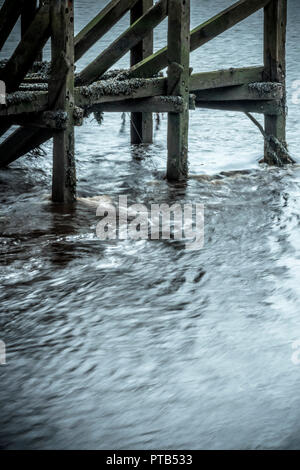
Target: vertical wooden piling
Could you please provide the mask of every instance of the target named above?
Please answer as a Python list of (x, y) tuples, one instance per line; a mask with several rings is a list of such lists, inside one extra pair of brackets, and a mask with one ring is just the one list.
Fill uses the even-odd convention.
[(74, 149), (74, 119), (73, 115), (74, 109), (74, 9), (73, 0), (51, 0), (52, 63), (51, 76), (49, 83), (49, 108), (66, 114), (68, 118), (66, 129), (56, 132), (54, 136), (53, 151), (53, 175), (52, 198), (54, 202), (71, 202), (75, 200), (76, 196), (76, 175)]
[[(275, 137), (287, 148), (286, 139), (286, 66), (286, 37), (287, 15), (287, 0), (271, 0), (269, 4), (264, 9), (264, 81), (277, 82), (284, 84), (284, 97), (282, 101), (282, 113), (278, 116), (265, 115), (265, 130), (267, 135)], [(271, 165), (277, 163), (268, 145), (265, 145), (265, 150), (264, 161)]]
[[(39, 4), (39, 0), (27, 0), (23, 8), (21, 15), (21, 36), (23, 37), (28, 29), (34, 18), (36, 14)], [(42, 49), (41, 51), (38, 56), (37, 55), (36, 61), (42, 61), (43, 55)]]
[[(153, 120), (152, 113), (148, 113), (131, 113), (131, 143), (136, 144), (145, 143), (150, 144), (153, 140)], [(131, 50), (131, 58), (130, 62), (131, 66), (135, 65), (153, 53), (153, 30), (147, 37)], [(153, 0), (138, 0), (138, 1), (131, 10), (131, 25), (153, 6)]]
[(167, 179), (177, 181), (186, 179), (188, 172), (188, 163), (187, 159), (188, 153), (189, 102), (189, 96), (190, 30), (190, 0), (169, 0), (168, 11), (169, 16), (168, 33), (168, 95), (182, 96), (184, 103), (184, 111), (181, 113), (169, 113), (168, 118), (168, 152)]

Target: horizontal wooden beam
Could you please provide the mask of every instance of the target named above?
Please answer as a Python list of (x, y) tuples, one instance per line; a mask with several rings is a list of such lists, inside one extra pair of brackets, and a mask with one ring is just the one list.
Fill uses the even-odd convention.
[(19, 88), (20, 91), (26, 91), (24, 92), (31, 91), (35, 91), (33, 92), (40, 91), (48, 91), (48, 84), (44, 83), (29, 83), (25, 82), (20, 85)]
[(222, 88), (213, 89), (209, 90), (195, 91), (197, 102), (202, 101), (229, 101), (252, 100), (258, 101), (261, 100), (282, 100), (284, 93), (283, 86), (278, 83), (260, 82), (262, 83), (253, 83)]
[(221, 87), (225, 87), (246, 84), (256, 82), (263, 82), (263, 75), (264, 67), (262, 66), (261, 67), (233, 68), (201, 73), (192, 74), (190, 78), (190, 91), (196, 91), (214, 89)]
[[(191, 75), (191, 81), (190, 92), (195, 92), (198, 100), (207, 101), (237, 100), (246, 99), (258, 100), (275, 99), (280, 99), (282, 91), (280, 84), (255, 83), (251, 84), (244, 82), (250, 79), (261, 79), (262, 69), (259, 67), (251, 69), (234, 69), (230, 71), (220, 71)], [(84, 108), (97, 104), (166, 95), (167, 93), (167, 79), (162, 77), (151, 79), (142, 79), (120, 80), (113, 79), (97, 82), (89, 86), (77, 87), (75, 90), (75, 98), (77, 106)], [(7, 94), (7, 105), (0, 106), (0, 116), (6, 116), (45, 111), (48, 107), (48, 95), (46, 91), (26, 91)], [(238, 87), (236, 83), (243, 83)]]
[[(164, 113), (182, 113), (184, 109), (184, 103), (182, 98), (178, 96), (158, 96), (150, 98), (129, 100), (125, 100), (107, 103), (104, 103), (96, 105), (91, 108), (92, 111), (107, 112), (141, 112)], [(192, 98), (191, 101), (191, 109), (194, 109), (194, 103)]]
[[(190, 78), (190, 91), (213, 89), (215, 88), (246, 84), (246, 83), (259, 82), (263, 82), (263, 73), (264, 69), (263, 66), (223, 69), (215, 71), (192, 74)], [(31, 91), (31, 85), (33, 92), (39, 88), (43, 89), (47, 87), (48, 80), (45, 78), (29, 75), (24, 79), (24, 83), (21, 86), (26, 90)], [(113, 83), (112, 81), (108, 82), (106, 87), (103, 83), (103, 79), (89, 86), (102, 87), (109, 89), (113, 86), (116, 88), (118, 86), (118, 82)], [(166, 84), (166, 79), (160, 77), (157, 80)], [(161, 89), (158, 94), (164, 94)], [(148, 82), (139, 82), (144, 85)], [(156, 79), (143, 79), (146, 80), (154, 80)]]
[(224, 111), (244, 112), (253, 113), (273, 115), (281, 115), (284, 111), (282, 107), (281, 101), (252, 101), (243, 100), (239, 101), (232, 102), (222, 101), (196, 101), (196, 108), (210, 109), (214, 109)]
[(77, 106), (84, 107), (88, 107), (97, 104), (133, 99), (143, 98), (156, 96), (165, 95), (167, 90), (167, 83), (165, 78), (157, 78), (155, 79), (121, 80), (108, 80), (96, 82), (89, 86), (77, 87), (75, 90), (75, 99)]
[(40, 74), (28, 74), (24, 79), (23, 83), (26, 84), (48, 84), (49, 78), (49, 76), (43, 76)]
[(75, 60), (77, 61), (100, 39), (136, 4), (138, 0), (113, 0), (91, 21), (85, 27), (75, 38)]
[(160, 0), (120, 36), (89, 65), (76, 77), (76, 84), (81, 85), (89, 85), (100, 78), (103, 74), (131, 49), (134, 47), (143, 39), (159, 24), (167, 17), (167, 0)]
[(11, 58), (0, 72), (0, 79), (6, 83), (7, 91), (9, 93), (15, 91), (21, 83), (33, 64), (37, 56), (46, 43), (50, 35), (49, 20), (49, 6), (48, 2), (45, 2), (38, 11), (33, 21), (17, 47)]
[[(271, 0), (241, 0), (236, 3), (204, 23), (200, 25), (191, 31), (191, 51), (195, 50), (245, 19), (249, 16), (265, 6)], [(168, 63), (168, 48), (165, 47), (145, 59), (134, 66), (130, 70), (130, 77), (150, 77), (167, 67)]]
[(22, 11), (25, 0), (20, 0), (16, 2), (9, 0), (5, 0), (5, 1), (0, 11), (0, 50), (1, 50), (6, 41), (15, 25)]
[[(251, 68), (223, 70), (218, 71), (191, 75), (190, 84), (190, 92), (195, 92), (199, 100), (205, 101), (214, 100), (231, 100), (252, 99), (256, 100), (277, 99), (281, 96), (281, 84), (262, 84), (258, 85), (248, 83), (249, 80), (262, 80), (262, 70), (260, 66)], [(122, 80), (112, 79), (96, 82), (89, 86), (77, 87), (75, 91), (75, 98), (77, 106), (85, 108), (96, 104), (167, 95), (167, 79), (162, 77), (151, 79), (126, 79)], [(48, 96), (47, 91), (24, 91), (7, 95), (7, 105), (0, 106), (0, 116), (6, 116), (45, 111), (48, 107)]]
[[(68, 116), (63, 110), (51, 111), (48, 110), (40, 113), (30, 114), (26, 114), (14, 115), (6, 117), (0, 116), (0, 126), (10, 125), (9, 126), (15, 125), (23, 127), (30, 127), (37, 128), (58, 130), (62, 130), (66, 129), (68, 121)], [(80, 108), (75, 107), (73, 115), (74, 121), (74, 126), (81, 126), (83, 123), (84, 114), (84, 110)]]
[(6, 105), (0, 106), (0, 116), (8, 116), (21, 114), (26, 113), (34, 113), (43, 111), (48, 108), (48, 92), (41, 92), (27, 91), (25, 92), (17, 92), (7, 95), (6, 100)]

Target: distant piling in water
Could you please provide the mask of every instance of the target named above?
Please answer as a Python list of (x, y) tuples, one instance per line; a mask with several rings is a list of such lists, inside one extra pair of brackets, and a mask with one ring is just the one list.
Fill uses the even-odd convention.
[[(264, 162), (272, 166), (292, 163), (287, 151), (286, 136), (286, 44), (287, 0), (241, 0), (204, 23), (190, 31), (190, 0), (160, 0), (155, 3), (151, 0), (112, 0), (75, 38), (74, 33), (74, 0), (68, 0), (5, 0), (0, 12), (0, 51), (17, 21), (21, 15), (21, 35), (19, 44), (10, 58), (0, 63), (0, 81), (6, 85), (7, 98), (0, 106), (0, 136), (5, 134), (14, 124), (20, 127), (0, 144), (0, 167), (4, 167), (53, 138), (53, 169), (52, 198), (54, 202), (69, 203), (76, 199), (76, 178), (74, 126), (81, 126), (89, 112), (131, 112), (131, 144), (151, 144), (153, 136), (153, 113), (168, 112), (168, 143), (167, 178), (171, 181), (184, 181), (188, 176), (188, 146), (189, 112), (198, 108), (234, 111), (265, 114), (265, 137)], [(190, 67), (190, 53), (234, 26), (262, 8), (264, 9), (264, 62), (262, 66), (230, 69), (194, 74)], [(108, 31), (128, 12), (130, 12), (130, 27), (102, 52), (80, 74), (75, 75), (75, 63)], [(168, 16), (168, 39), (166, 47), (153, 54), (153, 30)], [(121, 71), (110, 71), (111, 67), (130, 51), (130, 69)], [(44, 45), (51, 37), (51, 64), (42, 62)], [(160, 72), (167, 67), (167, 77), (161, 76)]]

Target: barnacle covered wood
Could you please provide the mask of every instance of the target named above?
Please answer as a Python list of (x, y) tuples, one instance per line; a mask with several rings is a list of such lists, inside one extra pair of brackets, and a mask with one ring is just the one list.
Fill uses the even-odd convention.
[(109, 102), (98, 104), (91, 107), (89, 111), (108, 112), (157, 112), (164, 113), (164, 112), (180, 114), (184, 111), (184, 101), (182, 97), (178, 96), (158, 96), (149, 98), (141, 99), (130, 99), (121, 101)]
[(6, 116), (19, 114), (26, 113), (34, 113), (43, 111), (47, 109), (48, 105), (48, 92), (19, 91), (18, 91), (17, 92), (6, 95), (6, 105), (0, 106), (0, 116)]
[(75, 97), (77, 106), (86, 107), (96, 104), (114, 101), (118, 101), (121, 99), (130, 99), (164, 95), (166, 92), (166, 79), (162, 78), (148, 79), (125, 79), (121, 80), (117, 78), (112, 78), (107, 80), (102, 80), (91, 85), (76, 88), (75, 93)]

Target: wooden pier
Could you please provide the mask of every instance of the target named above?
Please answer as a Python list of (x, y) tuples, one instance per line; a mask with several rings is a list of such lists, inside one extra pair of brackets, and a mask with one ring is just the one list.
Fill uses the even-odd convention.
[[(0, 13), (0, 51), (21, 15), (21, 31), (20, 42), (11, 57), (0, 63), (0, 78), (6, 85), (6, 104), (0, 105), (0, 136), (5, 134), (13, 125), (19, 127), (0, 144), (0, 167), (6, 166), (53, 137), (53, 172), (52, 197), (54, 202), (73, 202), (76, 197), (76, 180), (74, 126), (82, 125), (86, 116), (93, 112), (131, 112), (131, 143), (136, 144), (152, 142), (153, 126), (152, 113), (168, 113), (168, 144), (167, 177), (170, 181), (180, 181), (188, 178), (188, 144), (189, 112), (198, 108), (206, 108), (244, 112), (255, 122), (250, 113), (259, 113), (265, 115), (265, 127), (262, 131), (265, 138), (264, 162), (271, 165), (280, 165), (292, 162), (286, 150), (286, 74), (285, 59), (287, 0), (240, 0), (190, 32), (190, 0), (113, 0), (74, 38), (74, 0), (5, 0)], [(190, 53), (234, 26), (260, 9), (264, 9), (264, 62), (261, 66), (200, 73), (193, 73), (190, 67)], [(130, 27), (78, 74), (74, 74), (75, 63), (128, 12), (130, 12)], [(163, 49), (153, 54), (153, 30), (168, 16), (168, 43)], [(115, 63), (130, 51), (130, 69), (121, 71), (111, 70)], [(42, 62), (43, 47), (51, 37), (51, 64)], [(166, 78), (159, 73), (166, 68), (168, 72)]]

